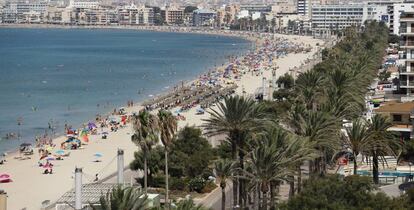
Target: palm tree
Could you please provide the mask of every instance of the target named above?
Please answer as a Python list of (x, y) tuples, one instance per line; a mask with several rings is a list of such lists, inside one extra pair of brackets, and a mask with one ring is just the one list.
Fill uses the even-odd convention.
[(401, 146), (400, 142), (396, 141), (395, 134), (387, 130), (392, 126), (392, 122), (389, 118), (379, 114), (376, 114), (371, 120), (368, 124), (368, 130), (370, 133), (370, 153), (368, 153), (372, 156), (373, 172), (373, 180), (375, 184), (379, 184), (379, 158), (382, 158), (387, 155), (392, 155), (396, 156), (396, 152)]
[(175, 117), (173, 116), (171, 112), (163, 110), (158, 111), (158, 117), (160, 129), (160, 132), (161, 140), (165, 148), (165, 164), (166, 186), (166, 193), (165, 202), (167, 210), (169, 207), (169, 198), (168, 194), (169, 188), (168, 190), (169, 185), (168, 178), (169, 180), (168, 169), (168, 155), (169, 149), (172, 143), (176, 133), (177, 129), (177, 121)]
[[(257, 144), (249, 154), (249, 159), (247, 168), (242, 170), (242, 176), (251, 182), (256, 192), (255, 205), (255, 209), (267, 209), (268, 201), (267, 197), (272, 183), (276, 183), (282, 181), (290, 181), (295, 172), (294, 166), (304, 161), (315, 157), (315, 150), (313, 149), (313, 145), (308, 144), (309, 142), (289, 136), (287, 132), (275, 126), (269, 126), (264, 132), (260, 134)], [(261, 193), (263, 197), (262, 202), (258, 197)], [(272, 207), (276, 204), (271, 203)]]
[(207, 210), (207, 208), (206, 208), (201, 205), (196, 205), (192, 199), (190, 197), (189, 199), (185, 199), (180, 201), (177, 206), (176, 209), (179, 210)]
[(325, 169), (326, 153), (330, 151), (330, 152), (334, 152), (340, 147), (339, 124), (338, 120), (329, 113), (320, 111), (305, 111), (299, 119), (302, 120), (298, 123), (299, 127), (298, 135), (302, 137), (307, 139), (315, 145), (315, 149), (319, 151), (319, 157), (315, 159), (313, 164), (309, 163), (309, 173), (316, 172), (325, 173)]
[(147, 197), (143, 195), (143, 193), (136, 188), (130, 187), (123, 187), (120, 185), (107, 192), (107, 194), (100, 197), (99, 202), (100, 206), (98, 208), (92, 204), (90, 205), (93, 210), (138, 210), (145, 209), (147, 202)]
[(232, 175), (235, 168), (235, 162), (232, 161), (227, 159), (222, 159), (215, 163), (215, 170), (214, 170), (216, 178), (218, 178), (220, 183), (220, 185), (222, 192), (222, 210), (225, 210), (226, 199), (225, 190), (227, 181), (233, 177)]
[(353, 158), (354, 166), (354, 173), (356, 176), (357, 172), (357, 156), (362, 153), (367, 152), (368, 152), (370, 147), (371, 147), (371, 143), (370, 140), (371, 140), (366, 123), (360, 120), (361, 119), (357, 119), (352, 122), (352, 127), (347, 127), (346, 129), (346, 133), (347, 137), (344, 137), (345, 141), (345, 144), (349, 146), (351, 149), (353, 154), (354, 160)]
[(306, 106), (307, 109), (315, 110), (316, 108), (316, 104), (321, 95), (323, 91), (321, 89), (321, 83), (323, 82), (323, 78), (320, 73), (319, 73), (315, 71), (309, 71), (303, 73), (299, 75), (296, 81), (296, 87), (299, 97), (300, 100), (303, 101)]
[(143, 152), (144, 156), (144, 184), (145, 194), (147, 194), (147, 179), (148, 173), (147, 160), (149, 152), (154, 145), (158, 142), (158, 131), (159, 127), (157, 118), (146, 110), (142, 110), (138, 115), (133, 115), (133, 123), (134, 133), (131, 138), (131, 139), (136, 145), (140, 147)]
[[(245, 145), (246, 137), (251, 130), (255, 127), (255, 119), (261, 118), (263, 114), (262, 110), (262, 106), (257, 105), (252, 99), (239, 96), (232, 96), (224, 98), (224, 101), (219, 103), (217, 107), (218, 110), (214, 109), (207, 112), (211, 115), (209, 119), (205, 119), (203, 125), (208, 135), (227, 134), (229, 140), (231, 144), (233, 160), (237, 160), (237, 155), (238, 153), (240, 167), (244, 168), (244, 159), (245, 153), (244, 149)], [(244, 190), (241, 182), (237, 182), (237, 180), (233, 180), (233, 186), (234, 206), (237, 206), (237, 196), (239, 199), (239, 205), (242, 206), (243, 202), (243, 196)], [(239, 198), (237, 195), (237, 186), (239, 189)]]

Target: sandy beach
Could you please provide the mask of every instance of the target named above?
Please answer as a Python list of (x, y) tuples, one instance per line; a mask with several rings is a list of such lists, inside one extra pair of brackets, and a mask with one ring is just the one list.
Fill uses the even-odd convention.
[[(12, 210), (16, 210), (24, 208), (28, 210), (35, 209), (42, 209), (42, 201), (49, 200), (51, 204), (74, 186), (74, 182), (73, 175), (75, 167), (79, 167), (83, 168), (84, 176), (83, 183), (88, 183), (92, 182), (96, 173), (102, 179), (112, 174), (116, 171), (116, 155), (118, 148), (125, 150), (125, 165), (130, 163), (133, 159), (133, 153), (138, 148), (131, 142), (130, 137), (133, 131), (131, 127), (128, 123), (125, 128), (121, 128), (116, 132), (110, 132), (108, 128), (104, 130), (109, 132), (108, 139), (101, 139), (101, 135), (90, 135), (88, 144), (77, 150), (68, 150), (70, 156), (60, 160), (53, 161), (54, 167), (53, 174), (43, 174), (43, 169), (38, 167), (39, 155), (36, 149), (30, 159), (22, 160), (18, 159), (19, 154), (11, 154), (6, 157), (7, 162), (0, 166), (0, 173), (6, 173), (10, 175), (13, 181), (9, 183), (0, 183), (0, 189), (6, 190), (8, 197), (8, 209)], [(293, 43), (311, 46), (310, 52), (290, 53), (275, 60), (275, 62), (278, 67), (276, 74), (278, 77), (286, 73), (292, 73), (291, 69), (300, 66), (310, 59), (315, 58), (314, 56), (322, 47), (323, 41), (307, 37), (284, 35), (257, 34), (244, 32), (238, 33), (234, 33), (218, 31), (194, 31), (166, 28), (161, 29), (153, 28), (158, 31), (189, 32), (237, 36), (245, 38), (256, 42), (259, 48), (267, 37), (276, 37), (286, 39)], [(265, 77), (269, 79), (273, 76), (271, 70), (263, 70), (261, 74), (257, 76), (254, 74), (246, 73), (241, 78), (233, 81), (237, 86), (235, 93), (240, 95), (253, 96), (257, 89), (262, 86), (262, 78)], [(202, 120), (209, 117), (208, 113), (201, 115), (196, 115), (197, 107), (192, 107), (184, 112), (179, 113), (186, 118), (179, 121), (179, 127), (190, 125), (201, 126)], [(127, 108), (127, 113), (138, 112), (143, 107), (138, 105), (133, 107)], [(94, 162), (94, 154), (98, 152), (102, 154), (101, 162)], [(57, 145), (66, 140), (66, 137), (60, 137), (52, 141)], [(208, 139), (213, 146), (218, 144), (220, 137)], [(174, 112), (180, 108), (176, 107), (171, 109)], [(138, 28), (144, 30), (152, 30), (148, 28)], [(126, 177), (126, 182), (129, 182), (130, 178)], [(60, 149), (57, 147), (53, 151)], [(210, 107), (214, 109), (214, 105)]]

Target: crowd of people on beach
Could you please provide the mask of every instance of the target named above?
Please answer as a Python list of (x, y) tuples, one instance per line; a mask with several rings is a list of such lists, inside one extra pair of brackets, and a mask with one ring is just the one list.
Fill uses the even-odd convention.
[(311, 52), (312, 46), (290, 41), (288, 39), (275, 36), (272, 34), (258, 34), (244, 33), (242, 35), (255, 42), (256, 48), (251, 50), (246, 54), (241, 56), (230, 57), (227, 65), (223, 65), (200, 76), (195, 80), (189, 84), (174, 88), (172, 92), (151, 99), (143, 103), (146, 110), (153, 110), (158, 108), (169, 109), (179, 107), (177, 118), (182, 119), (179, 113), (200, 105), (199, 109), (205, 109), (226, 96), (234, 93), (237, 86), (234, 81), (240, 80), (245, 74), (249, 73), (253, 76), (259, 76), (263, 75), (263, 71), (268, 71), (275, 68), (274, 61), (279, 58), (285, 56), (289, 53), (302, 53)]
[[(196, 114), (204, 114), (204, 110), (208, 108), (224, 97), (233, 94), (237, 88), (237, 83), (244, 75), (248, 74), (252, 76), (261, 77), (264, 71), (269, 71), (275, 68), (275, 60), (287, 55), (289, 53), (305, 53), (311, 51), (312, 47), (299, 42), (293, 42), (273, 34), (262, 34), (246, 32), (225, 32), (227, 35), (243, 37), (250, 40), (254, 43), (255, 48), (240, 56), (232, 56), (228, 58), (228, 63), (217, 67), (202, 75), (193, 81), (186, 84), (183, 83), (179, 86), (174, 87), (172, 91), (166, 94), (155, 97), (143, 103), (144, 109), (153, 110), (160, 108), (170, 110), (174, 108), (179, 108), (174, 113), (178, 120), (187, 120), (181, 113), (197, 106)], [(56, 145), (52, 136), (46, 134), (35, 138), (35, 146), (38, 150), (39, 158), (39, 167), (43, 168), (43, 173), (48, 174), (53, 174), (53, 165), (52, 161), (59, 160), (63, 160), (70, 156), (70, 150), (76, 150), (88, 144), (90, 135), (101, 135), (101, 139), (107, 139), (110, 132), (116, 132), (121, 128), (126, 126), (130, 119), (126, 114), (125, 108), (114, 109), (110, 115), (106, 116), (97, 115), (94, 121), (83, 125), (78, 129), (73, 129), (72, 126), (65, 124), (64, 132), (67, 139)], [(126, 107), (134, 107), (134, 100), (127, 100)], [(204, 31), (190, 31), (193, 32), (207, 33)], [(187, 31), (176, 31), (179, 32), (189, 32)]]

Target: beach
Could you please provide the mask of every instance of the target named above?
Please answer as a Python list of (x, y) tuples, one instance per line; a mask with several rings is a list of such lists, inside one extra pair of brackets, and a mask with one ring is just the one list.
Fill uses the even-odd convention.
[[(71, 154), (63, 160), (54, 160), (53, 174), (42, 174), (43, 170), (37, 165), (40, 157), (36, 149), (29, 159), (21, 160), (18, 153), (7, 155), (5, 164), (0, 165), (0, 172), (9, 174), (13, 182), (0, 184), (0, 189), (6, 190), (8, 197), (8, 209), (41, 209), (43, 201), (49, 200), (52, 205), (57, 199), (74, 186), (73, 178), (75, 167), (83, 168), (84, 176), (83, 183), (91, 183), (97, 173), (100, 180), (116, 172), (116, 156), (118, 148), (124, 150), (125, 166), (133, 160), (133, 152), (139, 148), (131, 142), (130, 137), (133, 131), (129, 123), (124, 128), (120, 128), (117, 132), (111, 132), (109, 127), (99, 131), (109, 133), (107, 139), (101, 139), (101, 135), (89, 135), (89, 143), (76, 150), (67, 150)], [(309, 65), (312, 59), (316, 59), (315, 54), (319, 52), (322, 47), (323, 41), (307, 37), (284, 35), (263, 34), (243, 32), (215, 31), (192, 30), (171, 28), (152, 28), (159, 31), (202, 33), (243, 37), (252, 41), (256, 44), (256, 58), (262, 58), (258, 55), (269, 56), (269, 52), (263, 52), (266, 41), (276, 38), (287, 43), (294, 43), (298, 45), (309, 46), (309, 51), (305, 52), (291, 53), (271, 59), (271, 66), (268, 59), (259, 62), (267, 68), (258, 67), (257, 71), (253, 72), (247, 71), (243, 73), (238, 72), (238, 78), (234, 78), (234, 72), (225, 80), (212, 85), (208, 84), (211, 90), (219, 85), (221, 89), (234, 86), (235, 94), (253, 97), (257, 93), (257, 89), (263, 85), (263, 78), (272, 79), (272, 69), (277, 65), (276, 78), (286, 73), (296, 76), (298, 72), (293, 71), (294, 67), (299, 68), (302, 64)], [(209, 118), (208, 109), (215, 109), (214, 102), (203, 108), (206, 112), (199, 114), (199, 106), (193, 103), (184, 110), (180, 106), (174, 107), (168, 107), (175, 113), (179, 113), (182, 119), (178, 121), (180, 129), (187, 125), (200, 126), (205, 118)], [(126, 108), (127, 113), (137, 112), (144, 107), (135, 101), (134, 106)], [(203, 80), (203, 75), (186, 84), (190, 86), (194, 83), (194, 87)], [(222, 139), (217, 137), (208, 139), (213, 146), (218, 144)], [(60, 145), (67, 137), (60, 137), (53, 140), (53, 144)], [(95, 162), (94, 153), (101, 153), (100, 162)], [(224, 68), (231, 64), (228, 63), (216, 72), (225, 72)], [(232, 62), (243, 58), (232, 58)], [(124, 181), (129, 182), (131, 178), (126, 177)], [(139, 28), (143, 30), (151, 30), (151, 28)], [(52, 152), (60, 149), (56, 147)], [(160, 107), (154, 107), (154, 111)]]

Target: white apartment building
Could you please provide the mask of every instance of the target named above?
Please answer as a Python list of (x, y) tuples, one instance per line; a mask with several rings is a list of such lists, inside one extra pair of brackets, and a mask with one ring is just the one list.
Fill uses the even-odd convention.
[(399, 35), (401, 34), (400, 30), (401, 32), (400, 26), (401, 28), (401, 24), (403, 24), (406, 22), (401, 22), (401, 15), (403, 15), (405, 13), (409, 13), (414, 12), (414, 3), (398, 3), (393, 5), (393, 33), (397, 35)]
[(240, 10), (247, 10), (249, 13), (251, 15), (258, 12), (261, 13), (270, 13), (272, 11), (272, 7), (268, 5), (264, 4), (243, 4), (241, 5), (240, 6)]
[(387, 6), (378, 5), (356, 4), (338, 4), (334, 5), (312, 5), (311, 25), (312, 29), (316, 31), (330, 31), (341, 30), (351, 26), (362, 26), (366, 20), (372, 20), (383, 21), (389, 24), (388, 10)]
[(144, 6), (137, 6), (132, 3), (133, 4), (117, 8), (118, 14), (118, 18), (119, 24), (124, 25), (150, 25), (154, 24), (154, 13), (153, 8), (149, 8)]
[(311, 5), (311, 0), (297, 0), (297, 14), (306, 16), (310, 16), (312, 4)]
[(97, 1), (79, 1), (71, 0), (68, 7), (70, 8), (74, 8), (91, 9), (98, 9), (100, 5), (101, 4)]
[(394, 8), (395, 10), (394, 17), (396, 21), (394, 21), (394, 30), (400, 35), (402, 40), (400, 44), (400, 49), (404, 50), (404, 54), (400, 58), (400, 62), (403, 65), (399, 67), (400, 78), (400, 90), (408, 96), (412, 96), (414, 92), (414, 4), (396, 4)]
[(43, 15), (46, 11), (48, 4), (47, 2), (21, 2), (7, 3), (4, 9), (3, 8), (2, 16), (3, 22), (8, 23), (27, 23), (42, 22), (42, 17)]

